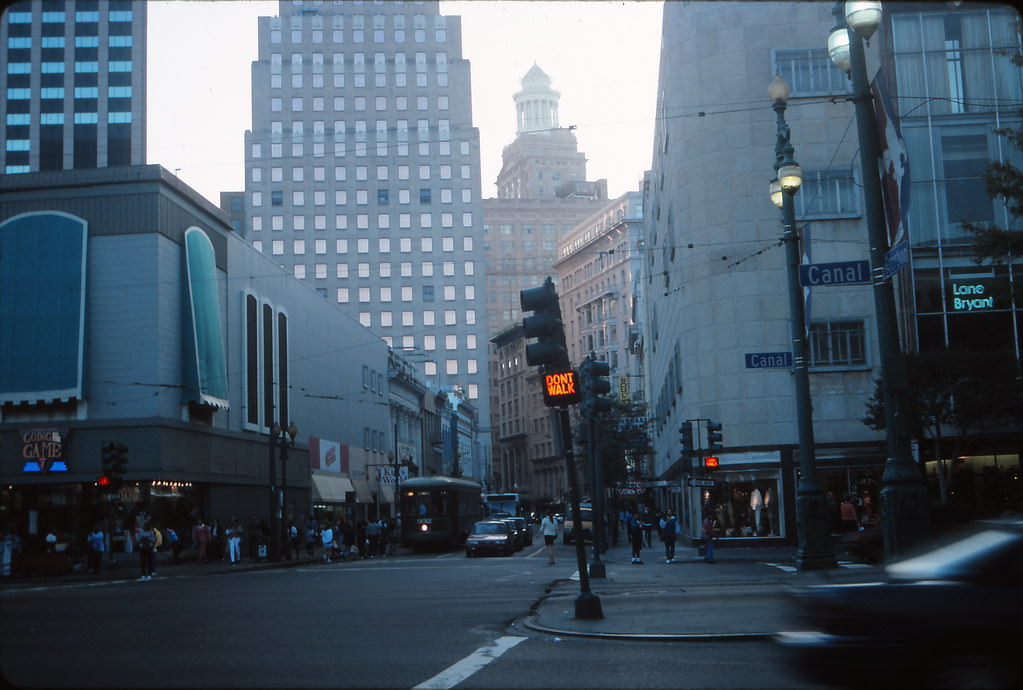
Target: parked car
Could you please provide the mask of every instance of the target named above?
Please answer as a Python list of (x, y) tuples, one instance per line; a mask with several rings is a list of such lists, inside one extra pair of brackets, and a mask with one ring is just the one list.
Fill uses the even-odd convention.
[(520, 550), (524, 546), (525, 536), (522, 527), (516, 518), (510, 516), (501, 518), (499, 519), (507, 524), (511, 530), (516, 550)]
[(512, 517), (511, 519), (514, 523), (518, 531), (517, 534), (520, 540), (520, 548), (526, 546), (531, 546), (533, 543), (533, 538), (532, 529), (525, 517)]
[(502, 520), (488, 520), (476, 522), (466, 540), (466, 557), (489, 554), (495, 554), (512, 555), (517, 550), (512, 529), (508, 523)]
[(854, 685), (865, 682), (882, 683), (896, 687), (954, 688), (959, 687), (1009, 688), (1023, 685), (1023, 656), (1018, 652), (1020, 613), (1023, 609), (1023, 519), (978, 522), (966, 530), (934, 542), (910, 557), (885, 566), (882, 578), (822, 584), (793, 589), (797, 626), (777, 636), (779, 643), (807, 676), (815, 681)]

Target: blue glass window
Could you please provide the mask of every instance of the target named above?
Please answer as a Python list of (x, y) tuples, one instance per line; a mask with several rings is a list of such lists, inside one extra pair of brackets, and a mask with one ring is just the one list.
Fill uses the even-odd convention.
[(184, 330), (187, 356), (184, 364), (187, 378), (185, 384), (190, 393), (189, 400), (224, 408), (228, 407), (228, 394), (225, 341), (222, 329), (215, 251), (207, 235), (200, 229), (192, 227), (185, 232), (184, 265), (189, 323)]
[[(82, 397), (84, 350), (84, 314), (86, 290), (86, 269), (87, 225), (84, 220), (64, 213), (34, 212), (19, 215), (0, 224), (0, 323), (17, 326), (0, 328), (0, 402), (47, 402)], [(39, 275), (47, 274), (47, 290), (39, 290)]]

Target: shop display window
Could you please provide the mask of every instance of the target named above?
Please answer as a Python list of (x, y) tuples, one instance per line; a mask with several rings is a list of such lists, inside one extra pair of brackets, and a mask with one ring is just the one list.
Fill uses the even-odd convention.
[(701, 492), (702, 513), (713, 512), (719, 522), (721, 538), (777, 537), (784, 533), (781, 515), (781, 505), (778, 487), (779, 474), (777, 470), (739, 472), (721, 476), (713, 488), (704, 488)]

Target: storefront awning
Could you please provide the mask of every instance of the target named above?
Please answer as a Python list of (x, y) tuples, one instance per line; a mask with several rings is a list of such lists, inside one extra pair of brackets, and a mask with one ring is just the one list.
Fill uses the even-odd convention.
[(352, 481), (358, 502), (363, 503), (372, 503), (374, 500), (374, 494), (370, 488), (367, 480), (356, 479)]
[(311, 476), (313, 488), (313, 500), (322, 502), (341, 503), (345, 501), (346, 493), (355, 491), (352, 480), (338, 475), (314, 472)]

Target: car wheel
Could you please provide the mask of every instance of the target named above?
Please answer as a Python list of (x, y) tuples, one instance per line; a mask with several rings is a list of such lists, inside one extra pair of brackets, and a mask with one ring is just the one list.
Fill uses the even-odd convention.
[(466, 558), (468, 558), (472, 557), (472, 553), (468, 550), (466, 550), (466, 554), (465, 552)]

